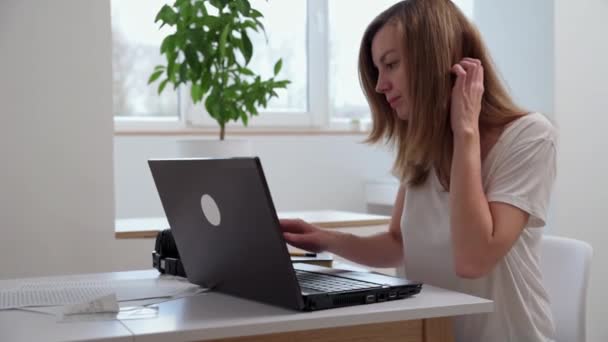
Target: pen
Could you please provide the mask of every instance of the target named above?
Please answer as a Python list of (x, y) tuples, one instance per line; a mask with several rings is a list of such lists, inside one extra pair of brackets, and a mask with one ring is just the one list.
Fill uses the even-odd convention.
[(316, 253), (306, 252), (290, 252), (290, 256), (308, 257), (316, 257), (317, 255)]

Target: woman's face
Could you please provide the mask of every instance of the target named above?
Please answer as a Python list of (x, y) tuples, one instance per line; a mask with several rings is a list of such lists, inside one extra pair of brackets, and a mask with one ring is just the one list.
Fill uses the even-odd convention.
[(372, 41), (372, 45), (371, 49), (373, 62), (378, 71), (378, 77), (375, 90), (384, 95), (386, 100), (395, 111), (400, 119), (407, 120), (410, 112), (406, 76), (406, 68), (402, 54), (403, 48), (402, 35), (395, 24), (386, 24), (377, 32)]

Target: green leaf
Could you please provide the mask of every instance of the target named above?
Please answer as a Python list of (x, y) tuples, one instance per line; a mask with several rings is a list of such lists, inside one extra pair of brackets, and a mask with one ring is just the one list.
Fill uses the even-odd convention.
[(229, 49), (228, 52), (228, 63), (229, 65), (233, 65), (238, 64), (236, 60), (236, 56), (235, 58), (234, 51), (231, 49)]
[(226, 89), (225, 90), (223, 94), (224, 98), (228, 99), (235, 98), (236, 98), (237, 94), (235, 89), (234, 86), (232, 86)]
[(241, 14), (245, 16), (249, 15), (251, 7), (248, 0), (237, 0), (236, 2), (235, 0), (235, 5), (238, 10)]
[(250, 16), (253, 18), (257, 18), (264, 17), (262, 13), (255, 9), (251, 8), (250, 11)]
[(251, 20), (245, 20), (241, 25), (243, 29), (251, 28), (252, 29), (257, 32), (258, 32), (258, 27), (257, 23)]
[(162, 53), (171, 52), (175, 50), (175, 35), (172, 34), (164, 38), (161, 44), (160, 51)]
[(160, 25), (161, 28), (166, 24), (170, 26), (174, 26), (177, 21), (178, 15), (169, 5), (164, 5), (158, 13), (155, 19), (155, 23), (159, 21), (159, 20), (163, 22), (161, 26)]
[(222, 121), (226, 122), (227, 120), (226, 116), (226, 112), (222, 110), (223, 106), (221, 97), (217, 89), (218, 88), (214, 88), (210, 95), (207, 98), (205, 102), (205, 106), (207, 110), (211, 115), (215, 119), (218, 121)]
[(198, 10), (196, 11), (200, 10), (202, 12), (203, 16), (207, 16), (208, 14), (208, 12), (206, 8), (205, 3), (204, 1), (197, 1), (194, 3), (194, 7)]
[(240, 117), (245, 127), (246, 126), (248, 125), (248, 120), (249, 118), (246, 112), (242, 111), (241, 110)]
[(174, 60), (169, 60), (168, 62), (168, 66), (166, 72), (167, 72), (167, 76), (172, 82), (176, 82), (175, 77), (175, 71), (176, 65)]
[(150, 84), (157, 80), (163, 73), (165, 71), (161, 69), (162, 70), (158, 70), (151, 74), (151, 75), (148, 80), (148, 84)]
[(222, 59), (225, 55), (226, 46), (228, 34), (230, 31), (230, 24), (229, 24), (225, 26), (221, 34), (219, 44), (219, 48), (220, 56)]
[(191, 97), (193, 101), (193, 103), (195, 103), (199, 102), (202, 98), (202, 90), (200, 85), (196, 83), (193, 83), (191, 86)]
[(193, 45), (189, 43), (184, 50), (185, 58), (186, 56), (186, 61), (195, 75), (197, 79), (200, 72), (200, 63), (198, 59), (197, 53)]
[(202, 77), (201, 86), (201, 90), (204, 96), (207, 92), (211, 86), (211, 78), (212, 76), (210, 72), (205, 72), (203, 76)]
[(215, 30), (219, 27), (221, 26), (222, 22), (220, 18), (216, 16), (210, 15), (209, 16), (205, 16), (197, 20), (199, 25), (208, 27), (210, 31), (211, 30)]
[(157, 65), (154, 69), (155, 71), (160, 70), (164, 70), (165, 68), (165, 66), (163, 65)]
[(193, 9), (192, 5), (190, 1), (184, 1), (180, 3), (176, 3), (176, 5), (180, 7), (179, 14), (180, 16), (184, 22), (184, 23), (188, 24), (191, 22), (193, 13)]
[(216, 98), (213, 93), (206, 98), (205, 103), (205, 107), (210, 116), (216, 119), (217, 119), (216, 113), (215, 110)]
[(158, 89), (158, 95), (160, 95), (164, 89), (169, 80), (170, 79), (166, 79), (164, 80), (159, 84)]
[(184, 82), (185, 81), (188, 79), (187, 76), (188, 67), (187, 66), (187, 62), (186, 64), (185, 62), (180, 65), (179, 73), (180, 81)]
[(187, 35), (183, 32), (185, 31), (177, 31), (175, 35), (175, 43), (174, 41), (175, 47), (176, 47), (181, 50), (182, 49), (185, 47), (187, 39)]
[[(257, 19), (254, 19), (254, 20), (259, 28), (261, 28), (264, 32), (265, 34), (265, 28), (262, 22)], [(267, 37), (266, 35), (266, 39), (267, 41)]]
[(177, 8), (181, 8), (185, 4), (190, 2), (190, 0), (176, 0), (174, 4), (174, 6), (179, 7)]
[(210, 0), (210, 4), (220, 10), (223, 9), (224, 5), (221, 0)]
[(255, 76), (254, 72), (253, 71), (249, 69), (244, 67), (240, 67), (239, 70), (240, 73), (249, 76)]
[(255, 108), (254, 107), (252, 103), (248, 101), (245, 104), (245, 106), (248, 112), (252, 115), (254, 115)]
[(246, 32), (247, 31), (243, 29), (242, 31), (241, 29), (242, 41), (242, 47), (241, 52), (242, 52), (245, 59), (245, 65), (248, 65), (252, 57), (253, 53), (253, 46), (251, 41)]
[(280, 71), (282, 67), (282, 59), (280, 59), (275, 63), (274, 68), (274, 75), (277, 76)]
[(274, 88), (286, 88), (289, 83), (290, 85), (291, 81), (287, 80), (281, 80), (283, 81), (278, 81), (273, 84)]

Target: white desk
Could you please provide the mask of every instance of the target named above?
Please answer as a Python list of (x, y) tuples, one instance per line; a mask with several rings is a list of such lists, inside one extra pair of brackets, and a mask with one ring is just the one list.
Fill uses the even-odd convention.
[(133, 334), (119, 321), (92, 321), (80, 322), (58, 323), (58, 319), (53, 316), (41, 313), (29, 312), (18, 310), (2, 310), (0, 313), (0, 341), (4, 342), (51, 341), (109, 341), (122, 342), (133, 341)]
[[(445, 317), (493, 311), (493, 305), (491, 301), (425, 285), (420, 295), (402, 300), (312, 312), (299, 312), (212, 292), (158, 304), (160, 313), (154, 318), (135, 320), (58, 323), (56, 317), (37, 313), (18, 311), (0, 311), (0, 341), (76, 340), (133, 341), (205, 341), (221, 339), (229, 341), (346, 341), (367, 336), (361, 341), (450, 341), (451, 320)], [(146, 271), (108, 273), (95, 275), (95, 279), (140, 278), (157, 277), (158, 273), (154, 270)]]

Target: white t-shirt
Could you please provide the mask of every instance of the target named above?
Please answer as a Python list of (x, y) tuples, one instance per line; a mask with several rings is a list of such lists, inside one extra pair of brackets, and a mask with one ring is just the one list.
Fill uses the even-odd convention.
[(507, 126), (482, 163), (482, 180), (484, 191), (489, 202), (504, 202), (519, 208), (530, 214), (530, 218), (524, 230), (511, 249), (489, 274), (479, 279), (464, 279), (457, 276), (454, 270), (451, 239), (449, 193), (440, 185), (435, 172), (431, 172), (426, 182), (421, 186), (407, 188), (401, 227), (404, 244), (406, 278), (492, 300), (494, 300), (494, 313), (459, 316), (455, 318), (455, 334), (457, 342), (499, 342), (506, 341), (519, 342), (554, 341), (555, 333), (548, 296), (542, 284), (542, 278), (539, 266), (539, 244), (542, 234), (540, 227), (545, 225), (548, 204), (556, 173), (556, 154), (557, 132), (548, 119), (538, 113), (532, 113), (518, 119)]

